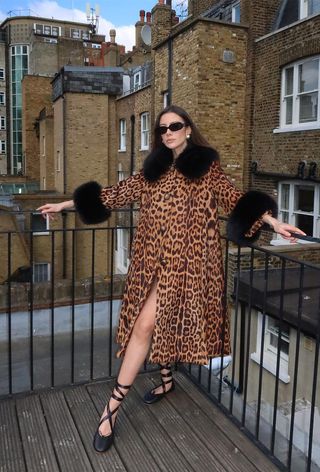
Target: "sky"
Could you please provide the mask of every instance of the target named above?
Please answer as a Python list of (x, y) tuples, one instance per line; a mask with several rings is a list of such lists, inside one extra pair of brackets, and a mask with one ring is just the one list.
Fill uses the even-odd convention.
[[(157, 0), (99, 0), (95, 0), (95, 4), (91, 1), (90, 8), (94, 8), (98, 5), (100, 12), (98, 33), (106, 35), (106, 40), (109, 40), (109, 30), (115, 28), (117, 32), (116, 42), (125, 45), (127, 50), (131, 50), (134, 44), (135, 32), (134, 25), (139, 19), (139, 11), (142, 9), (149, 12), (157, 2)], [(28, 15), (44, 17), (73, 21), (86, 22), (86, 6), (87, 2), (84, 0), (0, 0), (0, 23), (10, 15), (10, 10), (15, 15)]]

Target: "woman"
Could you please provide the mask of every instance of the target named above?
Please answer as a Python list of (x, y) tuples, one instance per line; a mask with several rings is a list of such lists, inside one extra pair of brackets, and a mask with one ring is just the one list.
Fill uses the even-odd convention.
[(305, 234), (297, 228), (279, 221), (275, 218), (276, 204), (268, 195), (255, 191), (244, 194), (235, 188), (220, 168), (218, 154), (202, 136), (188, 114), (181, 107), (169, 106), (160, 113), (155, 124), (152, 152), (146, 159), (140, 172), (113, 186), (102, 188), (95, 182), (87, 182), (75, 190), (74, 200), (55, 204), (48, 204), (39, 208), (43, 214), (49, 214), (75, 206), (84, 222), (89, 224), (103, 222), (110, 214), (110, 209), (121, 207), (133, 202), (140, 202), (140, 216), (132, 248), (131, 260), (121, 309), (117, 340), (121, 347), (116, 356), (124, 355), (117, 381), (110, 399), (103, 413), (94, 438), (94, 448), (100, 452), (108, 450), (114, 440), (114, 427), (118, 408), (133, 382), (150, 349), (149, 362), (161, 364), (162, 384), (145, 394), (144, 402), (152, 404), (174, 389), (170, 363), (178, 361), (206, 365), (211, 357), (230, 354), (229, 324), (223, 301), (223, 270), (217, 207), (221, 206), (227, 214), (231, 214), (228, 225), (228, 236), (239, 243), (252, 240), (255, 234), (265, 222), (285, 238), (294, 241), (289, 231)]

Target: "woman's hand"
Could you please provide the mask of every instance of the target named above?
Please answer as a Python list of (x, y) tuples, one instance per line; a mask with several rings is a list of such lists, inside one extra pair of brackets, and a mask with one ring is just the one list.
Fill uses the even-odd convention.
[(70, 201), (66, 201), (58, 203), (48, 203), (36, 209), (41, 212), (43, 217), (45, 218), (47, 217), (51, 220), (55, 219), (54, 218), (54, 213), (58, 213), (64, 210), (65, 209), (74, 207), (73, 206), (73, 202), (72, 200)]
[(269, 215), (264, 215), (263, 217), (263, 221), (271, 226), (275, 232), (281, 235), (284, 239), (288, 240), (292, 243), (293, 243), (297, 242), (297, 238), (293, 237), (290, 233), (297, 233), (305, 236), (307, 234), (303, 232), (303, 231), (296, 227), (287, 223), (284, 223), (274, 218)]

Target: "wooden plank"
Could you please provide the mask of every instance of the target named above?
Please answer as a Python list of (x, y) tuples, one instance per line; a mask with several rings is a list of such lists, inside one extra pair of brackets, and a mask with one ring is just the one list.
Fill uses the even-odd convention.
[[(117, 418), (115, 433), (115, 444), (111, 447), (117, 451), (128, 472), (157, 472), (160, 470), (148, 449), (133, 425), (129, 420), (123, 408), (120, 408)], [(106, 382), (94, 384), (87, 387), (91, 397), (96, 407), (100, 413), (102, 412), (114, 386), (114, 380)], [(128, 398), (126, 398), (125, 403)]]
[(16, 415), (15, 402), (14, 400), (1, 400), (0, 405), (0, 472), (25, 472), (26, 470), (20, 434)]
[[(220, 472), (222, 468), (221, 462), (207, 447), (207, 441), (199, 436), (199, 431), (185, 421), (185, 417), (189, 412), (187, 408), (185, 400), (186, 396), (182, 389), (171, 393), (159, 402), (148, 406), (149, 409), (155, 417), (154, 421), (158, 421), (165, 429), (173, 444), (177, 447), (193, 470), (207, 470)], [(145, 376), (139, 376), (134, 385), (141, 398), (145, 393), (156, 385), (150, 379)], [(197, 427), (199, 420), (203, 422), (202, 429), (209, 422), (204, 415), (199, 417), (195, 418)], [(223, 470), (234, 472), (237, 469), (231, 464), (226, 464)], [(167, 400), (169, 397), (174, 399), (174, 405)], [(193, 406), (191, 401), (189, 400), (191, 407)]]
[(263, 452), (259, 450), (257, 446), (235, 425), (203, 394), (201, 392), (185, 375), (180, 372), (175, 372), (175, 378), (177, 383), (193, 400), (215, 424), (216, 428), (223, 432), (229, 439), (247, 458), (259, 471), (264, 472), (268, 469), (268, 472), (275, 472), (281, 470), (276, 465), (271, 462)]
[(54, 450), (44, 417), (41, 404), (38, 395), (32, 395), (25, 398), (18, 399), (16, 402), (18, 419), (20, 428), (26, 463), (27, 467), (27, 470), (34, 472), (42, 471), (55, 472), (59, 472), (59, 468), (55, 456)]
[(115, 448), (111, 448), (106, 454), (97, 453), (94, 449), (92, 443), (94, 433), (97, 427), (99, 420), (99, 415), (89, 395), (85, 386), (70, 389), (65, 391), (65, 396), (69, 409), (82, 440), (85, 449), (95, 472), (101, 472), (105, 471), (112, 472), (125, 472), (126, 470)]
[(165, 425), (163, 426), (155, 420), (154, 416), (150, 410), (149, 406), (143, 403), (141, 398), (137, 393), (133, 387), (122, 406), (131, 423), (136, 430), (136, 436), (139, 434), (150, 453), (160, 469), (166, 472), (182, 472), (194, 470), (187, 461), (184, 456), (168, 436)]
[(63, 394), (64, 393), (60, 391), (41, 393), (40, 398), (47, 421), (48, 426), (58, 462), (61, 470), (71, 472), (79, 472), (79, 466), (81, 463), (81, 469), (88, 472), (93, 470), (84, 448), (79, 434), (74, 423)]

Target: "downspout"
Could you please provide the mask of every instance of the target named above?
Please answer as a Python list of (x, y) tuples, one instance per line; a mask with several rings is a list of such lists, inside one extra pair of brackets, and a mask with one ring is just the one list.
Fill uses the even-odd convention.
[(169, 36), (168, 43), (168, 85), (167, 89), (168, 93), (168, 105), (172, 105), (172, 81), (173, 61), (173, 39)]
[[(130, 153), (130, 175), (133, 175), (135, 168), (135, 115), (131, 115), (130, 119), (131, 123), (131, 127), (130, 146), (131, 146)], [(130, 250), (131, 252), (131, 247), (133, 236), (133, 225), (134, 221), (133, 220), (133, 204), (131, 204), (130, 219), (129, 225), (130, 227)]]
[[(65, 196), (67, 187), (67, 181), (66, 174), (67, 176), (66, 155), (66, 114), (65, 97), (63, 94), (62, 98), (63, 102), (62, 101), (63, 113), (63, 192)], [(67, 252), (67, 244), (66, 231), (67, 221), (66, 223), (67, 216), (67, 212), (62, 212), (62, 223), (63, 229), (62, 236), (63, 234), (62, 249), (62, 277), (66, 279)]]

